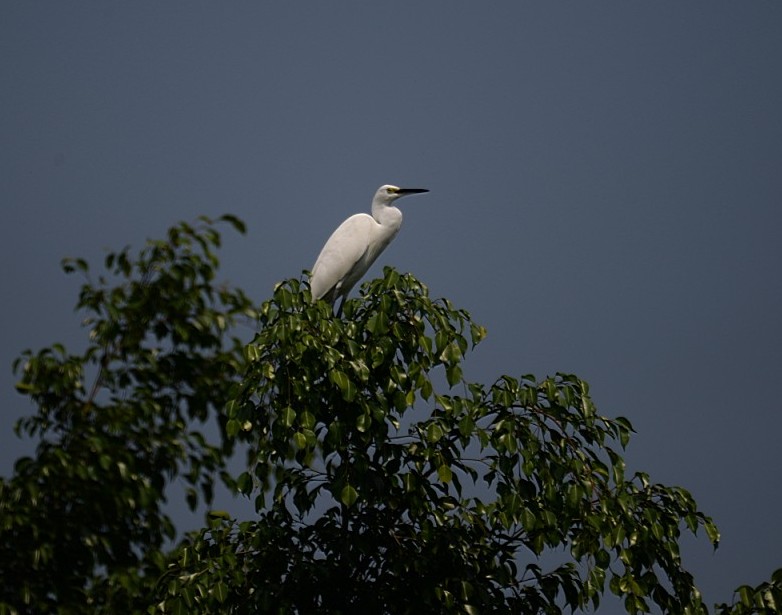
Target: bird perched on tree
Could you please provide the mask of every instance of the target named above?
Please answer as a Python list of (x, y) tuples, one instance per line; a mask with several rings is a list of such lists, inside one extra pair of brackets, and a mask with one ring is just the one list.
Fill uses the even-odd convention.
[(362, 213), (353, 215), (344, 221), (332, 234), (322, 249), (311, 271), (311, 291), (313, 301), (321, 299), (333, 304), (341, 295), (342, 299), (337, 314), (341, 315), (345, 299), (354, 285), (359, 281), (380, 254), (394, 238), (400, 229), (403, 217), (401, 211), (393, 205), (396, 200), (407, 195), (429, 192), (427, 189), (400, 188), (392, 185), (382, 185), (375, 194), (372, 203), (372, 216)]

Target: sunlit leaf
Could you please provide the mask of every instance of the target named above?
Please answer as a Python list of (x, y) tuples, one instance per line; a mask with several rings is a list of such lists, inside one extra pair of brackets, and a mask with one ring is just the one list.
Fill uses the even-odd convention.
[(284, 408), (280, 416), (280, 420), (282, 424), (286, 427), (290, 427), (294, 424), (296, 417), (296, 412), (292, 407), (288, 406), (289, 407)]
[(354, 487), (350, 485), (346, 485), (342, 490), (340, 494), (340, 499), (342, 503), (349, 507), (353, 506), (356, 501), (358, 497), (358, 494)]
[(430, 423), (427, 428), (426, 433), (427, 440), (431, 443), (435, 443), (440, 440), (444, 436), (443, 431), (441, 427), (436, 423)]
[(438, 467), (437, 472), (439, 478), (442, 482), (447, 483), (451, 482), (453, 476), (451, 468), (444, 464)]

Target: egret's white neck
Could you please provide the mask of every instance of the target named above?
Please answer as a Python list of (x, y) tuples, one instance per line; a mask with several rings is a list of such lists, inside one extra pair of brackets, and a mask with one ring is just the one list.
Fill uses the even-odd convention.
[(384, 203), (379, 203), (375, 202), (372, 206), (372, 217), (382, 226), (386, 226), (394, 228), (397, 230), (401, 226), (402, 220), (402, 213), (399, 209), (392, 205)]

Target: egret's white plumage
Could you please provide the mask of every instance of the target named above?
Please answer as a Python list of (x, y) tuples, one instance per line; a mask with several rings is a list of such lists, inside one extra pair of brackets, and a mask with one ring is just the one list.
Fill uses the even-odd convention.
[(406, 189), (391, 185), (384, 185), (377, 190), (372, 202), (372, 216), (363, 213), (353, 215), (344, 221), (333, 233), (324, 246), (311, 272), (311, 290), (313, 300), (323, 299), (333, 304), (341, 295), (342, 299), (338, 312), (340, 315), (345, 298), (352, 288), (362, 277), (380, 254), (394, 238), (400, 229), (402, 221), (402, 212), (392, 204), (397, 199), (407, 195), (429, 192), (425, 189)]

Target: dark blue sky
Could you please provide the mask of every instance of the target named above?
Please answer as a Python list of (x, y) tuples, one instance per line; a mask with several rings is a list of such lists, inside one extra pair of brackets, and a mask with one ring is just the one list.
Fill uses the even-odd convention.
[[(371, 273), (388, 263), (425, 281), (434, 295), (448, 297), (488, 328), (489, 338), (468, 358), (467, 377), (491, 383), (499, 374), (573, 372), (588, 380), (601, 413), (628, 416), (638, 431), (627, 452), (628, 464), (661, 482), (686, 486), (722, 529), (722, 547), (713, 555), (704, 538), (686, 543), (685, 558), (710, 602), (728, 600), (735, 585), (759, 582), (782, 563), (780, 456), (781, 407), (776, 391), (782, 372), (782, 242), (778, 239), (782, 224), (782, 4), (777, 2), (440, 3), (150, 3), (6, 2), (0, 10), (0, 260), (5, 290), (0, 362), (7, 367), (20, 350), (61, 341), (78, 349), (83, 332), (73, 311), (79, 281), (58, 272), (63, 255), (100, 260), (107, 249), (140, 244), (179, 220), (231, 212), (248, 221), (248, 237), (227, 237), (223, 275), (262, 301), (276, 282), (311, 266), (328, 234), (349, 214), (367, 210), (376, 187), (384, 183), (430, 188), (431, 194), (401, 202), (406, 223)], [(31, 408), (13, 392), (10, 367), (0, 370), (3, 442), (0, 472), (8, 474), (15, 457), (28, 449), (9, 432), (15, 418)]]

